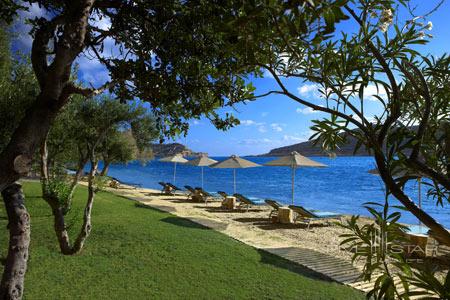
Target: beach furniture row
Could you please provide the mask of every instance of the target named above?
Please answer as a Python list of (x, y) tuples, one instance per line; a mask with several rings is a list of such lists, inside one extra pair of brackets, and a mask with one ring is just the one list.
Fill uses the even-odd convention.
[(175, 195), (178, 191), (181, 195), (185, 195), (187, 198), (197, 202), (204, 202), (206, 206), (209, 201), (222, 201), (222, 207), (231, 210), (235, 209), (249, 211), (250, 208), (266, 204), (272, 208), (269, 214), (269, 221), (273, 222), (288, 223), (294, 223), (301, 222), (306, 224), (308, 229), (313, 222), (318, 221), (325, 222), (329, 224), (333, 221), (340, 220), (344, 216), (341, 214), (330, 212), (325, 212), (314, 210), (310, 210), (298, 205), (292, 205), (286, 206), (273, 199), (264, 199), (252, 197), (248, 197), (239, 193), (229, 194), (223, 191), (219, 191), (215, 193), (209, 192), (200, 187), (193, 187), (188, 185), (184, 186), (185, 190), (182, 189), (170, 183), (164, 182), (159, 182), (162, 188), (161, 192), (166, 195)]

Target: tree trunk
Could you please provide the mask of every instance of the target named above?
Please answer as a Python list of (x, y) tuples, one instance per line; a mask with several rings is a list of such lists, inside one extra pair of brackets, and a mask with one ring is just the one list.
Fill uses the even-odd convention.
[(95, 176), (97, 170), (98, 162), (91, 159), (91, 167), (89, 175), (88, 192), (88, 199), (85, 207), (83, 219), (83, 224), (80, 232), (75, 242), (73, 247), (76, 254), (82, 249), (87, 238), (90, 234), (92, 225), (91, 224), (91, 215), (95, 194), (94, 180)]
[(28, 250), (30, 242), (30, 218), (28, 213), (24, 204), (25, 198), (20, 184), (14, 183), (3, 190), (2, 193), (9, 222), (8, 227), (10, 234), (8, 252), (0, 287), (0, 299), (21, 299), (23, 294), (24, 286), (24, 279), (27, 267), (28, 254)]
[(420, 208), (404, 193), (400, 187), (389, 173), (387, 169), (385, 164), (384, 155), (379, 153), (375, 153), (375, 157), (380, 175), (387, 187), (394, 197), (396, 197), (406, 208), (410, 212), (415, 216), (425, 225), (432, 230), (435, 234), (439, 235), (441, 241), (450, 247), (450, 233), (440, 224), (432, 217)]
[(83, 223), (80, 231), (73, 245), (71, 247), (69, 234), (68, 234), (65, 222), (65, 214), (64, 207), (62, 207), (56, 199), (44, 198), (51, 208), (54, 219), (54, 228), (62, 254), (67, 255), (73, 255), (79, 253), (83, 248), (84, 244), (90, 233), (91, 229), (91, 213), (95, 195), (94, 184), (94, 179), (98, 164), (97, 162), (91, 162), (91, 167), (89, 176), (88, 197), (84, 212)]
[(41, 181), (42, 193), (44, 196), (45, 192), (45, 187), (48, 183), (49, 178), (48, 157), (48, 152), (47, 143), (48, 133), (45, 138), (45, 139), (41, 145), (40, 152), (40, 167), (41, 175), (40, 177)]
[(83, 175), (84, 171), (84, 168), (88, 161), (88, 158), (86, 157), (81, 157), (78, 163), (78, 168), (74, 177), (71, 184), (70, 191), (69, 199), (72, 199), (73, 195), (79, 181)]
[(110, 161), (106, 161), (105, 159), (104, 164), (104, 166), (100, 175), (103, 176), (107, 176), (107, 172), (108, 173), (111, 162)]

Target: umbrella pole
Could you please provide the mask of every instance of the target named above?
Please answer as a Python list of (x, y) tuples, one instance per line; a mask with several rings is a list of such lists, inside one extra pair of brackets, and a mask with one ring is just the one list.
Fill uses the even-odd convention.
[(204, 178), (203, 169), (203, 165), (201, 168), (201, 176), (202, 190), (204, 187)]
[[(417, 179), (418, 183), (418, 203), (420, 210), (422, 207), (421, 192), (421, 179), (420, 177)], [(419, 225), (422, 225), (421, 221), (419, 219)]]
[(234, 177), (233, 175), (234, 179), (233, 183), (234, 189), (234, 193), (236, 193), (236, 169), (233, 169), (233, 173)]
[(292, 168), (292, 173), (291, 171), (292, 175), (292, 205), (294, 205), (294, 197), (295, 187), (294, 189), (295, 181), (295, 169), (297, 168), (293, 167)]
[(174, 174), (173, 181), (175, 185), (176, 177), (176, 168), (177, 164), (175, 161), (174, 166)]

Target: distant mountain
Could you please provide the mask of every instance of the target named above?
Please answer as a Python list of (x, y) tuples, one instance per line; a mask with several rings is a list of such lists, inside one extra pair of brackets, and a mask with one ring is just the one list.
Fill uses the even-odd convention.
[[(296, 144), (273, 149), (267, 153), (258, 156), (282, 156), (287, 155), (294, 151), (306, 156), (325, 156), (329, 155), (321, 149), (320, 144), (314, 146), (312, 141), (308, 141)], [(364, 156), (369, 155), (363, 146), (354, 155), (353, 153), (356, 143), (356, 139), (352, 136), (347, 137), (347, 142), (338, 149), (335, 152), (337, 156), (354, 156), (352, 155), (360, 156)]]
[(156, 157), (162, 157), (169, 156), (177, 154), (181, 154), (184, 156), (197, 156), (201, 154), (202, 153), (194, 152), (182, 144), (178, 143), (171, 143), (169, 144), (152, 144), (152, 148), (153, 154)]
[[(308, 141), (292, 145), (273, 149), (267, 153), (257, 156), (282, 156), (287, 155), (294, 151), (306, 156), (327, 156), (328, 154), (321, 149), (320, 143), (314, 146), (313, 144), (315, 140), (310, 140), (312, 141)], [(364, 146), (361, 146), (355, 154), (353, 152), (355, 148), (357, 141), (353, 136), (346, 134), (346, 143), (338, 147), (341, 148), (334, 151), (337, 156), (365, 156), (370, 155), (366, 150)], [(408, 129), (416, 132), (418, 128), (417, 126), (413, 126)], [(409, 153), (407, 150), (405, 153)]]

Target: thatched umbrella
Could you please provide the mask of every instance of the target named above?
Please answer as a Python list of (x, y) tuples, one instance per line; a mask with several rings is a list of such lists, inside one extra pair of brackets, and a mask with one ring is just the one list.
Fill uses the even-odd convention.
[(202, 155), (197, 158), (186, 163), (189, 165), (202, 167), (201, 168), (201, 185), (202, 189), (204, 187), (203, 182), (204, 184), (204, 166), (209, 166), (215, 163), (217, 163), (217, 161), (208, 157), (207, 155)]
[(212, 168), (229, 168), (233, 169), (233, 174), (234, 178), (233, 185), (234, 189), (234, 193), (236, 193), (236, 169), (241, 168), (246, 168), (257, 167), (262, 166), (248, 160), (246, 160), (235, 155), (231, 155), (228, 159), (209, 166)]
[(173, 182), (175, 185), (176, 177), (176, 167), (177, 163), (185, 163), (189, 161), (183, 157), (181, 154), (176, 154), (171, 156), (170, 156), (159, 159), (159, 161), (164, 162), (170, 162), (174, 163), (174, 171)]
[(296, 168), (301, 167), (326, 167), (326, 165), (312, 160), (306, 157), (301, 155), (297, 152), (293, 151), (290, 155), (284, 156), (272, 161), (268, 162), (263, 165), (268, 166), (286, 166), (291, 167), (292, 173), (292, 204), (294, 204), (294, 189)]
[[(421, 174), (416, 174), (408, 173), (407, 171), (403, 171), (396, 174), (395, 173), (396, 177), (402, 177), (406, 176), (417, 177), (418, 187), (418, 205), (420, 209), (422, 206), (421, 192), (422, 176)], [(379, 170), (376, 168), (368, 171), (368, 173), (375, 175), (380, 175)]]

